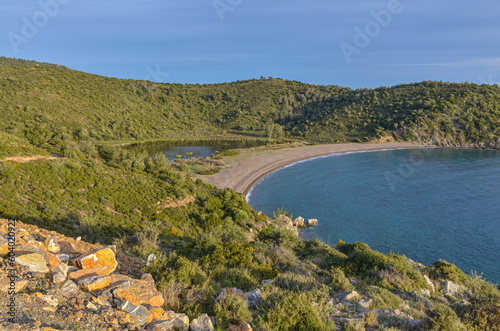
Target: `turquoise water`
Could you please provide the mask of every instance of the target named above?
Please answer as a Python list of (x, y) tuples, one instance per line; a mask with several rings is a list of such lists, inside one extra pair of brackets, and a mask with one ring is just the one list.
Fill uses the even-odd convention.
[(500, 151), (433, 149), (418, 149), (355, 153), (323, 157), (295, 164), (273, 173), (256, 185), (247, 198), (254, 209), (270, 216), (278, 208), (282, 207), (295, 216), (319, 219), (319, 226), (305, 229), (300, 233), (304, 239), (317, 238), (328, 244), (334, 245), (339, 239), (349, 242), (361, 241), (369, 244), (371, 248), (386, 253), (392, 251), (428, 265), (440, 259), (453, 263), (469, 275), (472, 269), (489, 281), (500, 283)]

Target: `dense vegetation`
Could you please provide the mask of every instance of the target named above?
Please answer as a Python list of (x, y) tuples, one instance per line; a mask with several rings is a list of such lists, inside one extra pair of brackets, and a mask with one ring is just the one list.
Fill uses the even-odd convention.
[(21, 137), (25, 137), (38, 147), (44, 144), (58, 145), (61, 140), (127, 140), (172, 137), (177, 132), (187, 132), (201, 137), (217, 134), (229, 130), (245, 135), (261, 135), (277, 138), (287, 136), (321, 142), (369, 141), (379, 139), (389, 139), (430, 142), (441, 145), (495, 147), (500, 146), (500, 86), (435, 82), (426, 82), (373, 89), (353, 90), (336, 86), (319, 86), (271, 78), (210, 85), (159, 84), (146, 81), (122, 80), (98, 76), (49, 65), (36, 65), (20, 60), (21, 65), (14, 65), (18, 60), (0, 58), (0, 118), (0, 130)]
[[(166, 300), (165, 308), (195, 317), (203, 312), (215, 316), (219, 329), (245, 321), (251, 323), (255, 330), (333, 330), (336, 324), (350, 330), (390, 328), (409, 328), (411, 318), (419, 320), (418, 329), (451, 330), (498, 330), (500, 311), (500, 290), (477, 275), (467, 276), (453, 265), (440, 261), (425, 267), (401, 255), (376, 253), (363, 243), (339, 243), (334, 248), (315, 240), (303, 242), (290, 230), (281, 225), (287, 215), (278, 210), (274, 220), (255, 212), (240, 194), (229, 189), (220, 190), (190, 176), (214, 171), (213, 165), (235, 152), (227, 152), (202, 160), (168, 162), (162, 153), (150, 158), (142, 153), (110, 145), (109, 141), (170, 137), (180, 132), (191, 131), (190, 135), (209, 136), (232, 130), (243, 135), (266, 135), (272, 138), (290, 137), (318, 141), (370, 140), (387, 138), (438, 143), (495, 147), (499, 145), (499, 87), (430, 82), (371, 90), (352, 90), (334, 86), (316, 86), (276, 79), (264, 79), (213, 85), (160, 84), (95, 76), (55, 66), (2, 58), (0, 64), (0, 217), (17, 219), (91, 241), (114, 245), (144, 259), (153, 252), (157, 258), (147, 271), (152, 273)], [(258, 308), (248, 308), (240, 298), (230, 297), (214, 302), (223, 287), (236, 287), (246, 292), (260, 287), (264, 301)], [(349, 305), (336, 299), (355, 289), (364, 298), (370, 298), (360, 320), (361, 300)], [(4, 160), (10, 156), (48, 155), (57, 152), (52, 158), (23, 163)], [(461, 286), (460, 295), (444, 295), (443, 284), (447, 279)], [(428, 276), (436, 286), (435, 292), (423, 276)]]

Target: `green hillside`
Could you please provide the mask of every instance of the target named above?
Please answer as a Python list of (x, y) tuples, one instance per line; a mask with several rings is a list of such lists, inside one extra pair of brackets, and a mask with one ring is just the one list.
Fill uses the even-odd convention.
[(190, 84), (162, 84), (143, 81), (123, 80), (93, 75), (54, 66), (40, 65), (24, 62), (20, 65), (12, 65), (16, 60), (2, 58), (0, 62), (0, 130), (28, 139), (37, 146), (47, 143), (58, 145), (57, 139), (96, 140), (129, 140), (173, 137), (176, 133), (188, 131), (202, 137), (227, 131), (275, 137), (286, 136), (320, 142), (370, 141), (378, 138), (427, 142), (448, 146), (498, 147), (500, 143), (500, 86), (435, 82), (425, 82), (385, 88), (353, 90), (336, 86), (319, 86), (271, 78), (210, 85)]
[[(100, 244), (114, 244), (121, 250), (145, 260), (152, 252), (157, 258), (144, 271), (152, 274), (165, 299), (164, 310), (187, 314), (192, 320), (202, 313), (214, 316), (217, 331), (247, 322), (256, 330), (497, 330), (500, 323), (500, 288), (475, 274), (467, 275), (451, 264), (442, 261), (426, 266), (398, 254), (384, 254), (371, 250), (365, 243), (339, 243), (333, 248), (317, 240), (301, 241), (286, 212), (278, 210), (272, 219), (253, 210), (241, 194), (229, 189), (221, 190), (191, 176), (196, 173), (211, 173), (224, 164), (224, 153), (201, 159), (169, 162), (162, 153), (150, 158), (147, 153), (122, 147), (115, 142), (166, 138), (211, 137), (227, 133), (233, 136), (281, 138), (326, 142), (389, 140), (425, 141), (443, 145), (489, 147), (500, 147), (500, 87), (428, 82), (386, 88), (353, 90), (336, 86), (317, 86), (278, 79), (263, 79), (211, 85), (160, 84), (142, 81), (112, 79), (71, 70), (60, 66), (0, 57), (0, 218), (15, 219)], [(241, 297), (229, 296), (216, 301), (223, 288), (229, 286), (248, 292), (258, 288), (263, 301), (257, 306), (248, 306)]]

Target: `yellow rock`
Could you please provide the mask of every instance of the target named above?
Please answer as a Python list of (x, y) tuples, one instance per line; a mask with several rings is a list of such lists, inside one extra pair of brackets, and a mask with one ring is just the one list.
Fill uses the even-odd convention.
[(91, 269), (103, 266), (110, 266), (106, 274), (107, 276), (111, 273), (116, 269), (117, 263), (115, 255), (116, 250), (116, 246), (109, 246), (89, 254), (79, 257), (74, 260), (75, 265), (80, 269)]

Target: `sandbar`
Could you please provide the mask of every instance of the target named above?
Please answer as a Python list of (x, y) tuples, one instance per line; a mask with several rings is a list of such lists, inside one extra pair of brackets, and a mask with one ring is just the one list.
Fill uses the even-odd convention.
[(218, 189), (230, 188), (247, 196), (251, 189), (261, 180), (268, 175), (284, 167), (297, 162), (308, 159), (332, 154), (363, 151), (393, 149), (400, 149), (421, 148), (427, 146), (410, 143), (401, 143), (393, 142), (391, 143), (373, 143), (363, 144), (357, 143), (335, 144), (330, 144), (296, 147), (273, 150), (265, 150), (244, 152), (240, 155), (223, 158), (227, 165), (222, 171), (214, 175), (204, 178), (205, 182), (215, 185)]

